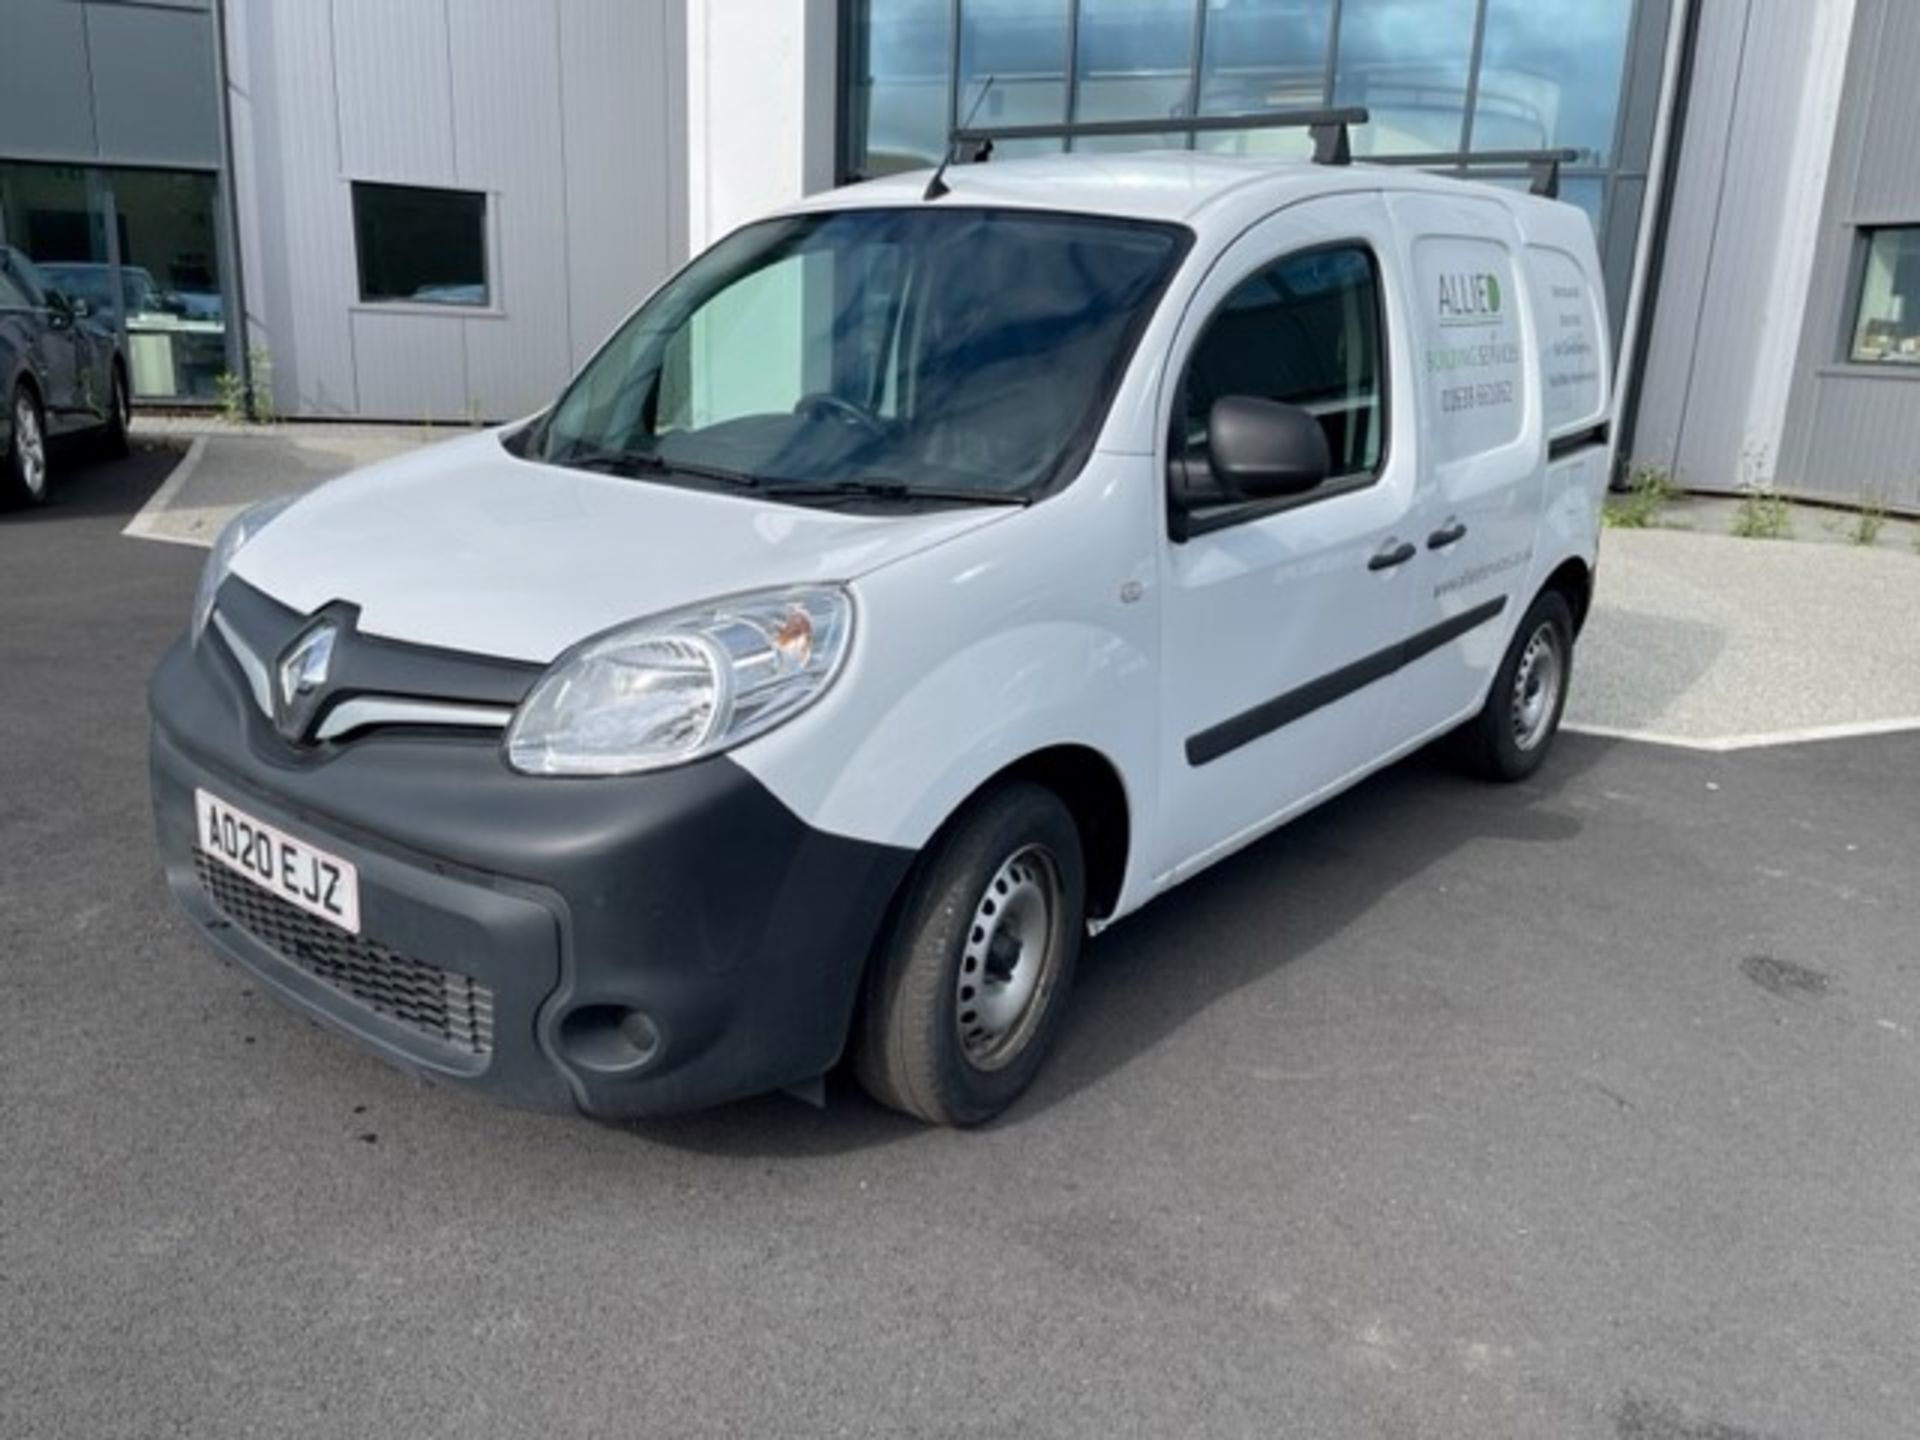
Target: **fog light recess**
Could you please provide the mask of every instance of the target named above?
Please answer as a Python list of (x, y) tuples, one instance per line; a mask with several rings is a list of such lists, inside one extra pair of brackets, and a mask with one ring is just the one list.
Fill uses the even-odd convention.
[(626, 1006), (603, 1004), (582, 1006), (568, 1012), (561, 1020), (558, 1039), (567, 1057), (581, 1068), (603, 1074), (627, 1074), (644, 1068), (656, 1058), (662, 1045), (658, 1027), (645, 1012)]

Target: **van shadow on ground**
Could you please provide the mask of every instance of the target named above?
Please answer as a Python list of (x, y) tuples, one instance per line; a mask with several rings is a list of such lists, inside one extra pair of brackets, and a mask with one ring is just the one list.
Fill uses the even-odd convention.
[[(1201, 874), (1099, 937), (1087, 946), (1055, 1052), (1033, 1088), (997, 1125), (1011, 1127), (1038, 1121), (1052, 1109), (1153, 1051), (1164, 1039), (1236, 991), (1312, 953), (1364, 918), (1376, 902), (1465, 844), (1493, 838), (1559, 845), (1578, 839), (1581, 822), (1552, 803), (1612, 749), (1612, 740), (1565, 735), (1539, 776), (1519, 786), (1493, 786), (1460, 773), (1440, 749), (1429, 749), (1382, 773)], [(868, 1102), (844, 1072), (829, 1077), (827, 1108), (814, 1111), (787, 1097), (766, 1097), (699, 1114), (637, 1123), (633, 1130), (649, 1141), (708, 1155), (746, 1157), (821, 1155), (852, 1152), (922, 1136), (925, 1128)]]

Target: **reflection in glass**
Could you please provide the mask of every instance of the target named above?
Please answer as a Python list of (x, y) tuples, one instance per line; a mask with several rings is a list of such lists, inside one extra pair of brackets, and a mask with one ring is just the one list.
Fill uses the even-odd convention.
[(871, 177), (936, 164), (945, 147), (950, 122), (948, 94), (951, 15), (949, 0), (861, 0), (856, 9), (851, 91), (855, 148), (851, 163), (855, 173)]
[[(1192, 51), (1196, 14), (1193, 0), (1081, 0), (1076, 62), (1077, 82), (1074, 119), (1078, 121), (1148, 119), (1189, 114), (1192, 83)], [(1184, 136), (1175, 135), (1159, 141), (1146, 136), (1120, 143), (1126, 148), (1138, 149), (1165, 144), (1184, 146)], [(1074, 148), (1109, 148), (1083, 141)]]
[(1920, 227), (1872, 231), (1867, 254), (1851, 356), (1855, 362), (1920, 365)]
[[(1327, 0), (1253, 0), (1249, 3), (1210, 6), (1205, 16), (1200, 109), (1202, 114), (1237, 114), (1321, 106), (1325, 99), (1331, 7)], [(1253, 138), (1275, 132), (1253, 132), (1246, 137), (1248, 151), (1268, 148)]]
[(1345, 0), (1341, 10), (1334, 103), (1367, 106), (1373, 122), (1353, 132), (1355, 153), (1388, 154), (1456, 151), (1461, 144), (1475, 20), (1475, 0)]
[(1581, 164), (1605, 164), (1610, 160), (1633, 0), (1489, 0), (1472, 133), (1474, 150), (1531, 149), (1564, 146), (1581, 150)]
[(0, 164), (0, 242), (29, 255), (47, 284), (86, 307), (89, 322), (120, 334), (135, 399), (212, 400), (218, 396), (218, 376), (228, 367), (217, 232), (216, 182), (212, 174), (139, 169), (107, 169), (39, 164)]
[[(960, 74), (958, 113), (964, 118), (979, 100), (975, 124), (1029, 125), (1062, 123), (1066, 118), (1066, 76), (1070, 27), (1069, 0), (962, 0), (960, 11)], [(1003, 143), (995, 148), (999, 156), (1056, 152), (1063, 148), (1058, 140)]]
[[(0, 243), (25, 255), (37, 266), (104, 267), (108, 259), (104, 204), (84, 167), (21, 163), (0, 165)], [(111, 284), (103, 282), (98, 289), (108, 306), (107, 319), (115, 303)], [(65, 289), (59, 280), (50, 278), (50, 282)]]
[(135, 397), (213, 399), (218, 396), (218, 377), (227, 367), (226, 332), (216, 234), (215, 180), (208, 174), (118, 169), (104, 172), (114, 198), (121, 265), (120, 288), (132, 387)]

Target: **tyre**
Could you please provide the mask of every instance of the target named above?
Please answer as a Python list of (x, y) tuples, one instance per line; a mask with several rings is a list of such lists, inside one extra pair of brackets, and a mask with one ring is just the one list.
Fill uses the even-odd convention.
[(930, 1123), (963, 1126), (985, 1122), (1005, 1110), (1030, 1084), (1050, 1048), (1066, 1000), (1084, 931), (1085, 873), (1079, 829), (1057, 795), (1037, 785), (1014, 782), (985, 794), (954, 818), (921, 855), (872, 964), (855, 1051), (855, 1073), (875, 1100)]
[(1526, 778), (1539, 768), (1557, 733), (1571, 677), (1574, 619), (1564, 596), (1549, 590), (1537, 597), (1522, 620), (1497, 671), (1482, 711), (1461, 733), (1470, 765), (1489, 779), (1509, 782)]
[(17, 385), (8, 403), (12, 422), (11, 440), (0, 480), (0, 491), (8, 502), (20, 505), (35, 505), (45, 502), (48, 488), (49, 458), (43, 412), (33, 391), (24, 383)]
[(111, 368), (110, 410), (109, 416), (101, 432), (101, 449), (110, 458), (123, 458), (129, 451), (130, 399), (124, 372), (117, 361)]

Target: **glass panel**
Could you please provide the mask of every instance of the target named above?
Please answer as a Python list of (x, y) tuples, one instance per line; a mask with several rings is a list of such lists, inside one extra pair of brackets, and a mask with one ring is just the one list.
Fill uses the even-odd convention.
[[(1202, 114), (1233, 114), (1316, 107), (1324, 103), (1332, 0), (1252, 0), (1248, 3), (1212, 6), (1206, 13), (1200, 108)], [(1287, 132), (1248, 132), (1245, 146), (1231, 147), (1256, 154), (1268, 149), (1268, 140), (1287, 136)]]
[(354, 182), (352, 191), (361, 301), (399, 301), (484, 307), (489, 301), (485, 238), (485, 196), (479, 193)]
[(784, 487), (858, 483), (946, 488), (986, 495), (1034, 494), (1078, 466), (1151, 306), (1184, 250), (1178, 228), (1097, 218), (933, 207), (856, 210), (765, 221), (733, 233), (672, 279), (597, 356), (560, 401), (539, 442), (544, 458), (673, 482), (702, 483), (701, 471), (751, 477), (775, 498)]
[(1472, 135), (1475, 150), (1530, 149), (1567, 146), (1581, 150), (1581, 164), (1605, 164), (1610, 159), (1621, 92), (1624, 60), (1633, 0), (1489, 0)]
[(1475, 18), (1475, 0), (1343, 0), (1335, 90), (1335, 103), (1367, 106), (1372, 122), (1353, 131), (1354, 152), (1372, 154), (1454, 152), (1460, 148)]
[(856, 8), (852, 87), (853, 171), (869, 177), (935, 164), (944, 150), (949, 126), (948, 90), (951, 29), (949, 0), (865, 0)]
[[(959, 115), (963, 118), (980, 98), (975, 124), (1058, 124), (1066, 119), (1066, 73), (1069, 27), (1068, 0), (961, 0)], [(1060, 141), (1026, 141), (996, 145), (996, 156), (1058, 152)], [(991, 76), (992, 84), (982, 99), (982, 87)]]
[[(1192, 83), (1192, 46), (1195, 16), (1195, 0), (1081, 0), (1078, 40), (1075, 121), (1136, 120), (1187, 115)], [(1183, 134), (1161, 137), (1147, 136), (1107, 142), (1075, 141), (1075, 149), (1152, 148), (1186, 144)]]
[(218, 395), (218, 377), (227, 367), (226, 331), (216, 230), (215, 178), (206, 174), (114, 169), (104, 173), (114, 201), (121, 265), (115, 303), (125, 334), (134, 397), (214, 400)]
[(17, 163), (0, 165), (0, 243), (33, 261), (46, 283), (93, 307), (110, 326), (113, 322), (113, 289), (108, 272), (104, 208), (85, 168)]
[(1874, 231), (1869, 241), (1851, 357), (1855, 362), (1920, 365), (1920, 227)]
[(1377, 468), (1382, 446), (1378, 288), (1371, 258), (1363, 249), (1343, 248), (1315, 251), (1288, 258), (1240, 283), (1216, 313), (1189, 360), (1184, 385), (1184, 453), (1189, 460), (1204, 459), (1212, 404), (1227, 396), (1252, 396), (1301, 406), (1315, 415), (1327, 435), (1336, 475), (1366, 474)]

